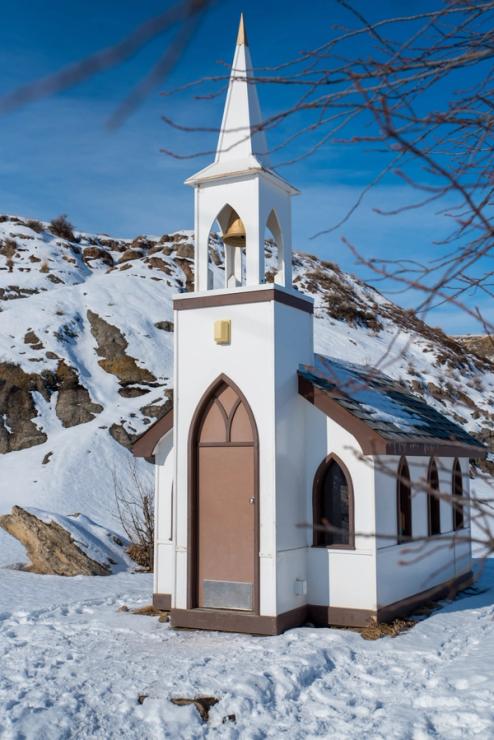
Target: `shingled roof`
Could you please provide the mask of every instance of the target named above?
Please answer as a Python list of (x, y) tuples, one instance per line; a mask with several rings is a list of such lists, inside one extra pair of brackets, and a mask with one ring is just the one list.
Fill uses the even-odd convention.
[(486, 456), (487, 449), (465, 430), (434, 409), (421, 399), (407, 392), (399, 383), (369, 367), (349, 363), (315, 354), (313, 364), (299, 366), (299, 391), (303, 397), (351, 432), (357, 439), (365, 454), (391, 454), (455, 456), (481, 458)]

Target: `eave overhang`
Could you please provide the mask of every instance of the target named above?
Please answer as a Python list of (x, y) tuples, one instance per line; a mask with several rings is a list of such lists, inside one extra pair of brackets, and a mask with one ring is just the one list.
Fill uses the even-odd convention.
[[(487, 456), (488, 450), (481, 446), (467, 445), (460, 441), (418, 437), (399, 440), (390, 440), (381, 435), (362, 420), (352, 414), (322, 389), (318, 387), (299, 372), (298, 377), (298, 390), (300, 395), (355, 437), (364, 455), (376, 456), (381, 455), (388, 455), (457, 457), (483, 459)], [(342, 392), (341, 399), (345, 398)]]

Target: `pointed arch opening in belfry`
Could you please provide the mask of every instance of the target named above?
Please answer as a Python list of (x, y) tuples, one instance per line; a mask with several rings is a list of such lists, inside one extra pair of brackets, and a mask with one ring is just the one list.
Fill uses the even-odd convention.
[(282, 233), (278, 218), (274, 209), (272, 209), (267, 219), (265, 226), (264, 238), (265, 248), (265, 282), (282, 282), (283, 241)]
[[(208, 242), (208, 288), (238, 287), (246, 284), (246, 261), (245, 238), (244, 245), (240, 246), (241, 241), (239, 235), (243, 232), (245, 235), (245, 226), (239, 214), (228, 202), (222, 208), (215, 218), (210, 230)], [(236, 234), (238, 243), (234, 246), (223, 241), (228, 234), (233, 242)]]

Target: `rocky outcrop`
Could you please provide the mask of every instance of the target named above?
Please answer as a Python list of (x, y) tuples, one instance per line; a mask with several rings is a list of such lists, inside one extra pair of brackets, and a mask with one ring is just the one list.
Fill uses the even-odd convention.
[(43, 344), (39, 338), (33, 330), (28, 330), (24, 337), (24, 343), (29, 345), (33, 350), (39, 350), (44, 348)]
[(107, 250), (97, 246), (90, 246), (83, 249), (83, 258), (86, 263), (89, 263), (93, 260), (100, 260), (109, 266), (113, 266), (114, 262), (113, 258), (110, 252)]
[(33, 572), (43, 574), (52, 574), (65, 576), (86, 575), (110, 575), (111, 569), (92, 559), (80, 549), (69, 533), (56, 522), (45, 522), (18, 506), (14, 506), (10, 514), (0, 516), (0, 526), (7, 532), (14, 537), (25, 547), (30, 563), (25, 569)]
[(113, 423), (110, 428), (109, 432), (113, 439), (126, 448), (130, 448), (131, 444), (137, 438), (137, 434), (132, 435), (128, 433), (123, 424)]
[(489, 335), (473, 335), (457, 336), (453, 338), (464, 346), (469, 352), (473, 352), (478, 355), (494, 362), (494, 336)]
[(163, 404), (160, 398), (155, 399), (152, 403), (141, 408), (140, 410), (143, 416), (158, 419), (165, 415), (173, 406), (173, 389), (165, 389), (164, 394), (165, 399)]
[(154, 326), (159, 329), (168, 332), (173, 332), (174, 330), (174, 323), (170, 321), (157, 321), (159, 322), (155, 322)]
[(181, 244), (177, 247), (176, 254), (178, 258), (190, 259), (194, 259), (194, 248), (193, 244), (187, 243), (185, 244)]
[(185, 278), (184, 285), (186, 292), (191, 292), (194, 288), (194, 274), (190, 263), (187, 259), (181, 258), (176, 258), (175, 262), (180, 268), (184, 274)]
[(93, 403), (87, 389), (81, 384), (76, 370), (60, 359), (56, 371), (45, 370), (39, 374), (26, 372), (19, 366), (12, 363), (0, 363), (0, 453), (20, 450), (44, 443), (48, 437), (36, 422), (38, 413), (33, 396), (33, 392), (37, 392), (48, 402), (54, 393), (58, 392), (55, 411), (64, 426), (68, 427), (91, 421), (102, 409), (101, 405)]
[(70, 427), (89, 422), (95, 418), (95, 416), (103, 410), (102, 406), (93, 402), (87, 389), (81, 385), (77, 372), (63, 361), (61, 361), (58, 366), (56, 373), (58, 384), (58, 393), (56, 405), (56, 414), (62, 423), (64, 427)]
[(147, 259), (147, 263), (150, 269), (158, 269), (166, 274), (171, 275), (173, 271), (172, 270), (165, 260), (159, 257), (154, 256)]
[(37, 411), (32, 395), (32, 391), (39, 391), (46, 399), (48, 395), (43, 376), (24, 372), (18, 365), (10, 363), (0, 363), (0, 454), (23, 449), (43, 443), (47, 440), (47, 436), (33, 421), (37, 416)]
[(91, 331), (97, 343), (96, 353), (104, 359), (99, 360), (99, 365), (107, 372), (116, 376), (122, 385), (128, 385), (136, 383), (152, 384), (156, 382), (156, 377), (146, 369), (138, 366), (135, 359), (126, 354), (128, 343), (120, 330), (115, 326), (107, 322), (94, 312), (87, 310), (87, 316), (91, 327)]
[(118, 259), (119, 264), (129, 261), (142, 258), (144, 256), (144, 252), (139, 249), (126, 249), (123, 253), (119, 260)]

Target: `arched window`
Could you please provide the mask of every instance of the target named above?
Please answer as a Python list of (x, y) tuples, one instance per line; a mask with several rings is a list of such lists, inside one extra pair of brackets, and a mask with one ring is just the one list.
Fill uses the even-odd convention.
[(428, 504), (428, 533), (430, 537), (441, 533), (440, 515), (439, 479), (437, 467), (435, 460), (431, 458), (428, 471), (428, 476), (427, 480), (428, 484), (427, 498)]
[(211, 225), (208, 238), (207, 271), (208, 269), (207, 288), (211, 289), (235, 287), (245, 285), (246, 279), (246, 235), (244, 223), (235, 209), (227, 202), (216, 216)]
[(353, 499), (353, 493), (351, 479), (343, 463), (334, 456), (329, 456), (319, 467), (314, 480), (313, 507), (313, 545), (317, 547), (333, 547), (354, 548)]
[(458, 459), (455, 459), (453, 466), (452, 481), (452, 485), (454, 528), (456, 530), (464, 528), (464, 515), (462, 499), (463, 495), (463, 482), (461, 466)]
[(398, 543), (409, 540), (412, 536), (412, 517), (411, 494), (411, 489), (409, 469), (406, 459), (402, 458), (398, 467), (397, 480), (397, 516), (398, 538)]
[(265, 226), (265, 282), (284, 282), (283, 268), (283, 246), (281, 229), (275, 211), (271, 210)]

